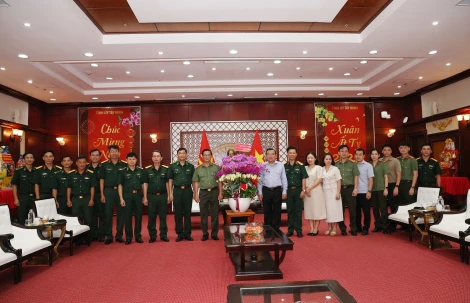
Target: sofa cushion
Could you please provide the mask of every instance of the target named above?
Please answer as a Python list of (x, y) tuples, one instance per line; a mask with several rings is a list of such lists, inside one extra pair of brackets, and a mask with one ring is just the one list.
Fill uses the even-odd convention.
[(7, 253), (0, 249), (0, 266), (11, 262), (16, 260), (17, 258), (17, 256), (15, 254), (11, 253)]
[[(447, 225), (437, 224), (430, 227), (430, 231), (432, 231), (436, 233), (441, 234), (458, 239), (459, 239), (459, 231), (463, 231), (467, 230), (470, 226), (470, 225), (467, 224), (463, 222), (461, 223), (449, 224)], [(470, 236), (469, 236), (464, 240), (469, 241), (470, 241)]]
[(27, 256), (44, 248), (51, 246), (51, 242), (47, 240), (42, 240), (37, 237), (32, 239), (18, 238), (15, 234), (15, 238), (13, 238), (10, 242), (13, 248), (18, 249), (22, 249), (22, 256)]

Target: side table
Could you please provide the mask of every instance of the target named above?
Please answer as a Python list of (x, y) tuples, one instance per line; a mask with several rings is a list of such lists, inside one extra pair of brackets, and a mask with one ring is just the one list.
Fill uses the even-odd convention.
[(255, 214), (252, 210), (251, 211), (250, 209), (245, 212), (235, 212), (232, 210), (226, 210), (226, 222), (227, 226), (230, 226), (231, 224), (232, 217), (247, 217), (249, 223), (253, 222)]
[[(431, 224), (430, 221), (431, 218), (436, 222), (438, 218), (437, 212), (433, 210), (420, 210), (412, 209), (408, 211), (411, 222), (421, 235), (421, 239), (418, 243), (427, 247), (431, 249), (431, 243), (429, 235), (429, 229)], [(435, 237), (434, 243), (434, 247), (442, 247), (453, 248), (446, 239), (443, 243), (439, 237)], [(424, 229), (420, 228), (420, 227), (416, 221), (419, 218), (423, 218), (424, 222)]]

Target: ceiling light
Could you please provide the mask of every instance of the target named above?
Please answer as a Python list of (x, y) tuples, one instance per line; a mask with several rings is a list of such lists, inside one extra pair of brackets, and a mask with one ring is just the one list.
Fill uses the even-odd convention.
[(273, 76), (273, 73), (268, 73), (267, 76)]
[(438, 25), (440, 23), (437, 21), (435, 21), (431, 24), (434, 26)]
[(408, 121), (408, 117), (406, 117), (403, 119), (403, 123), (407, 123)]
[(50, 101), (56, 101), (56, 99), (55, 98), (51, 98)]
[(296, 70), (300, 70), (302, 68), (298, 67), (297, 66)]
[(437, 50), (433, 50), (428, 53), (431, 55), (433, 55), (438, 53), (438, 51)]
[(6, 69), (4, 67), (0, 67), (0, 70), (5, 71)]
[(50, 90), (50, 94), (53, 94), (55, 92), (51, 91)]
[(31, 84), (34, 82), (31, 80), (26, 81)]
[(139, 96), (134, 96), (135, 99), (139, 99), (141, 97)]
[(159, 55), (163, 55), (163, 52), (159, 51), (161, 52), (158, 52)]
[(131, 72), (130, 71), (126, 71), (126, 74), (130, 74)]
[(217, 69), (214, 67), (213, 66), (212, 71), (215, 71)]
[(363, 95), (363, 93), (357, 93), (358, 97), (359, 96)]
[(350, 73), (345, 73), (344, 76), (350, 76)]
[(31, 27), (31, 24), (29, 23), (24, 23), (24, 26), (27, 27)]
[(424, 78), (422, 77), (421, 75), (419, 78), (420, 80)]
[(230, 50), (229, 53), (233, 55), (237, 54), (239, 52), (236, 50)]
[(317, 95), (322, 96), (324, 95), (324, 93), (320, 93)]
[(362, 61), (360, 61), (360, 64), (366, 64), (369, 62), (365, 60)]
[(401, 88), (401, 86), (396, 86), (399, 88)]
[(276, 60), (275, 59), (274, 64), (280, 64), (281, 62), (281, 60)]
[(94, 97), (91, 99), (95, 100), (98, 100), (98, 97)]
[(450, 66), (452, 64), (450, 63), (446, 63), (446, 66)]
[(195, 77), (193, 76), (195, 75), (189, 75), (186, 77), (191, 78)]
[(28, 55), (24, 54), (18, 54), (18, 57), (21, 58), (28, 58)]
[(99, 65), (95, 63), (89, 64), (93, 67), (98, 67)]
[(185, 95), (182, 95), (182, 98), (185, 98)]
[(226, 95), (229, 97), (230, 97), (234, 96), (231, 94)]
[(85, 56), (89, 57), (93, 57), (93, 53), (88, 52), (84, 54)]
[(164, 73), (165, 71), (166, 70), (161, 70), (161, 73)]
[(332, 71), (333, 69), (333, 67), (330, 67), (329, 70)]
[(401, 95), (399, 94), (401, 93), (398, 92), (394, 93), (394, 95)]
[(106, 77), (106, 80), (113, 80), (113, 78), (111, 77)]
[(308, 53), (305, 49), (305, 51), (303, 51), (303, 54), (307, 54)]
[(184, 61), (183, 63), (184, 65), (188, 65), (191, 63), (188, 61)]
[(246, 70), (248, 71), (252, 68), (249, 67), (247, 67)]
[(278, 93), (273, 94), (276, 96), (278, 96)]
[(376, 50), (373, 50), (369, 51), (369, 54), (376, 54), (379, 52)]

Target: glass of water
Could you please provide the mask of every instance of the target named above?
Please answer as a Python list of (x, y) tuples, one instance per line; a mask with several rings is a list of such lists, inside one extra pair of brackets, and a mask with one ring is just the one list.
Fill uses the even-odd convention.
[(26, 219), (25, 222), (25, 226), (30, 226), (32, 224), (31, 219)]
[(450, 205), (444, 205), (444, 211), (450, 211)]

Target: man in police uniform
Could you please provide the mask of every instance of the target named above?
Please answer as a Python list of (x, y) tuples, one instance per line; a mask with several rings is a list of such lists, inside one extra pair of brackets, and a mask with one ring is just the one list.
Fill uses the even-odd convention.
[(169, 242), (167, 235), (168, 229), (166, 219), (169, 201), (168, 196), (169, 188), (167, 171), (169, 167), (161, 164), (163, 159), (161, 151), (157, 150), (153, 150), (152, 157), (153, 165), (147, 166), (144, 171), (144, 189), (143, 193), (144, 197), (143, 199), (144, 205), (148, 205), (148, 224), (147, 228), (150, 236), (149, 244), (155, 242), (157, 238), (156, 221), (158, 215), (160, 223), (160, 237), (162, 241)]
[(33, 178), (34, 188), (36, 200), (52, 198), (52, 186), (55, 173), (60, 171), (62, 167), (53, 165), (54, 157), (54, 152), (51, 150), (46, 150), (43, 155), (44, 165), (36, 168)]
[(136, 167), (137, 159), (137, 155), (133, 151), (127, 154), (126, 159), (128, 166), (120, 170), (120, 175), (118, 189), (120, 199), (120, 203), (124, 210), (125, 225), (126, 239), (125, 244), (127, 245), (131, 244), (133, 232), (132, 225), (132, 215), (134, 211), (135, 220), (134, 233), (136, 242), (143, 243), (141, 232), (142, 226), (142, 207), (143, 201), (142, 194), (144, 179), (142, 167)]
[(415, 202), (415, 188), (417, 183), (418, 173), (418, 167), (417, 162), (415, 158), (409, 155), (410, 145), (406, 142), (401, 142), (399, 148), (401, 156), (397, 158), (400, 163), (402, 171), (402, 177), (399, 186), (398, 205), (406, 205)]
[(34, 156), (31, 152), (26, 152), (23, 156), (25, 166), (17, 169), (14, 174), (11, 182), (14, 200), (14, 204), (18, 207), (18, 219), (20, 224), (24, 224), (29, 210), (34, 208), (34, 183), (32, 182), (33, 176), (35, 172), (35, 168), (32, 166), (34, 161)]
[(208, 240), (208, 211), (210, 212), (211, 220), (211, 238), (214, 240), (219, 240), (218, 236), (219, 224), (218, 216), (219, 210), (219, 201), (222, 200), (222, 182), (218, 182), (214, 175), (220, 170), (220, 167), (211, 162), (212, 157), (212, 153), (210, 149), (205, 149), (202, 151), (203, 163), (196, 168), (192, 179), (193, 183), (194, 199), (200, 206), (201, 227), (203, 234), (201, 241), (204, 241)]
[[(177, 152), (178, 161), (173, 162), (168, 169), (169, 189), (170, 187), (169, 197), (170, 201), (173, 201), (175, 222), (175, 227), (177, 235), (176, 243), (184, 239), (189, 241), (193, 241), (191, 234), (191, 210), (192, 206), (193, 192), (191, 187), (193, 174), (195, 170), (194, 165), (186, 161), (187, 157), (187, 150), (181, 146)], [(184, 218), (184, 231), (183, 228), (183, 216)]]
[[(347, 204), (348, 206), (350, 221), (350, 232), (353, 236), (357, 236), (356, 213), (356, 206), (357, 204), (356, 199), (358, 192), (358, 177), (360, 174), (357, 164), (349, 159), (349, 149), (347, 145), (341, 145), (338, 149), (340, 160), (336, 162), (336, 166), (340, 171), (342, 179), (341, 182), (341, 197), (343, 205), (343, 218), (344, 216), (345, 205)], [(343, 220), (339, 224), (340, 229), (343, 236), (347, 236), (346, 226)]]
[(72, 209), (67, 206), (67, 175), (71, 172), (75, 172), (71, 168), (73, 162), (70, 156), (67, 155), (62, 157), (62, 161), (61, 162), (63, 169), (55, 172), (55, 176), (53, 179), (52, 187), (53, 189), (52, 194), (56, 202), (57, 210), (59, 214), (72, 214)]
[(124, 168), (128, 165), (119, 159), (120, 154), (118, 145), (110, 145), (108, 148), (110, 159), (102, 162), (102, 165), (99, 172), (100, 184), (101, 202), (105, 204), (105, 223), (104, 234), (106, 237), (105, 245), (111, 244), (113, 241), (113, 236), (112, 231), (114, 206), (116, 206), (117, 217), (116, 236), (116, 242), (125, 243), (122, 238), (124, 221), (124, 208), (120, 206), (120, 201), (118, 193), (118, 185), (120, 173), (120, 169)]
[(101, 158), (101, 151), (97, 149), (92, 149), (89, 154), (91, 163), (87, 164), (87, 169), (93, 171), (94, 174), (97, 181), (97, 185), (95, 188), (94, 202), (92, 215), (92, 219), (90, 229), (92, 241), (97, 240), (100, 242), (104, 242), (105, 236), (105, 203), (101, 203), (101, 194), (99, 180), (99, 173), (101, 166), (100, 160)]
[(288, 158), (288, 162), (284, 164), (288, 184), (287, 191), (287, 198), (286, 202), (288, 217), (288, 230), (286, 235), (289, 237), (293, 235), (294, 229), (297, 233), (297, 237), (302, 238), (302, 215), (303, 199), (305, 195), (306, 181), (308, 177), (305, 167), (301, 162), (296, 162), (297, 155), (297, 151), (294, 146), (290, 146), (287, 148)]
[(91, 222), (92, 210), (94, 203), (94, 192), (97, 182), (93, 171), (86, 169), (87, 162), (86, 160), (86, 156), (82, 155), (78, 157), (76, 162), (77, 170), (67, 175), (67, 205), (72, 208), (72, 214), (84, 219), (85, 224), (89, 226)]
[(418, 186), (427, 187), (440, 187), (441, 183), (441, 175), (442, 171), (438, 161), (433, 158), (429, 158), (432, 152), (431, 144), (426, 143), (421, 146), (421, 151), (422, 157), (417, 159), (418, 169)]

